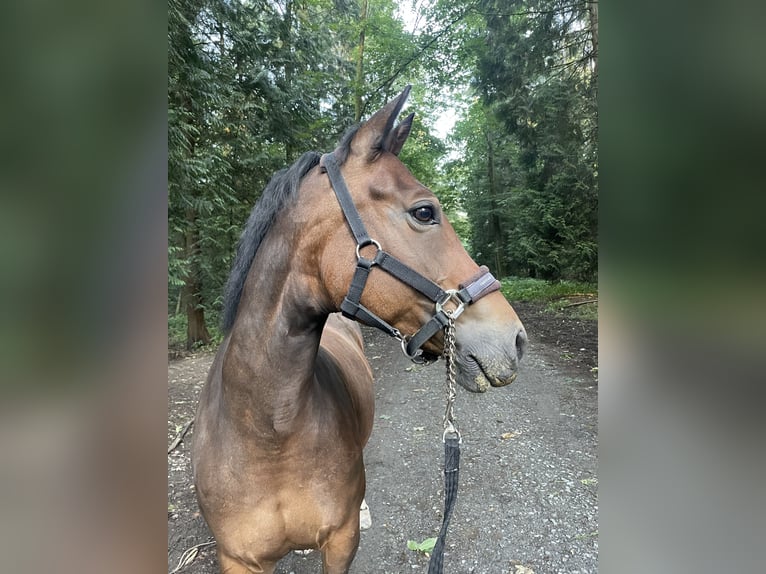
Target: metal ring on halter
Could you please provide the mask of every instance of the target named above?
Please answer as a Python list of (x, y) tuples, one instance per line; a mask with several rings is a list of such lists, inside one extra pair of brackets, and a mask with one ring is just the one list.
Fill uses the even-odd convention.
[(423, 355), (422, 349), (417, 349), (414, 354), (409, 354), (407, 350), (407, 344), (410, 338), (411, 337), (405, 336), (397, 337), (400, 341), (403, 353), (408, 358), (415, 364), (424, 364), (428, 362)]
[[(356, 247), (356, 255), (358, 260), (363, 258), (360, 251), (363, 247), (370, 245), (374, 245), (378, 252), (382, 251), (381, 245), (377, 241), (373, 239), (369, 239), (368, 241), (362, 244), (358, 244)], [(371, 261), (374, 257), (370, 259)]]
[[(435, 303), (436, 312), (438, 313), (443, 312), (450, 317), (456, 319), (458, 318), (465, 308), (465, 303), (459, 298), (457, 290), (446, 290), (444, 299)], [(450, 301), (456, 304), (456, 308), (450, 311), (443, 308)]]

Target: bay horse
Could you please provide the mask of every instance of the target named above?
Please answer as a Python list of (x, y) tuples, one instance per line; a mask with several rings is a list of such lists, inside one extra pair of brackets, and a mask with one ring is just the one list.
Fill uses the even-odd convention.
[(445, 216), (434, 194), (415, 179), (397, 157), (410, 131), (414, 113), (394, 126), (409, 92), (410, 86), (361, 125), (349, 130), (332, 154), (306, 153), (289, 168), (275, 174), (254, 207), (242, 235), (227, 286), (223, 322), (225, 335), (200, 396), (192, 447), (193, 472), (199, 506), (215, 538), (221, 571), (228, 574), (272, 573), (279, 559), (292, 550), (319, 549), (325, 574), (348, 573), (359, 543), (359, 509), (366, 489), (363, 450), (372, 430), (374, 411), (373, 381), (358, 324), (336, 313), (382, 328), (401, 340), (404, 351), (414, 360), (433, 359), (443, 351), (443, 307), (462, 312), (456, 327), (457, 382), (474, 393), (512, 383), (526, 343), (526, 333), (514, 310), (497, 290), (498, 282), (470, 258)]

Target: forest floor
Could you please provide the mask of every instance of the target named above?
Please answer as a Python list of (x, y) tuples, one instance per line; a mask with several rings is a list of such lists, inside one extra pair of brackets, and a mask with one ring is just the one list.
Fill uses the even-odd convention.
[[(552, 313), (539, 303), (512, 303), (528, 332), (530, 343), (518, 380), (508, 387), (477, 395), (459, 389), (454, 413), (463, 435), (459, 493), (447, 540), (444, 571), (452, 573), (497, 574), (597, 573), (598, 567), (598, 461), (597, 457), (598, 339), (597, 322), (568, 313)], [(375, 375), (376, 410), (374, 430), (365, 451), (368, 502), (373, 526), (363, 532), (351, 573), (397, 574), (427, 571), (428, 557), (407, 548), (408, 540), (420, 541), (438, 534), (443, 506), (441, 466), (443, 454), (440, 428), (443, 411), (444, 368), (441, 361), (429, 367), (415, 366), (402, 355), (398, 344), (381, 333), (364, 328), (366, 351)], [(193, 428), (168, 456), (168, 571), (189, 574), (218, 574), (213, 538), (197, 508), (188, 456)], [(168, 446), (194, 417), (197, 401), (213, 357), (211, 352), (201, 352), (168, 362)], [(322, 571), (317, 552), (304, 556), (292, 553), (279, 562), (277, 574), (313, 574)], [(183, 553), (195, 555), (185, 566), (178, 568)]]

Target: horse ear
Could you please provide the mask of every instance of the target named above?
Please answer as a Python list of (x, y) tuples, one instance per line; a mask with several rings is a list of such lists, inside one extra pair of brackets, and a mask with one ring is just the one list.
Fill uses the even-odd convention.
[(379, 110), (361, 127), (352, 140), (351, 145), (354, 154), (358, 154), (368, 159), (374, 159), (382, 151), (387, 149), (386, 145), (395, 120), (399, 114), (411, 90), (411, 85), (407, 85), (401, 93)]
[(387, 137), (383, 147), (388, 151), (397, 156), (398, 156), (402, 148), (410, 133), (415, 113), (413, 112), (406, 117), (396, 128), (392, 130)]

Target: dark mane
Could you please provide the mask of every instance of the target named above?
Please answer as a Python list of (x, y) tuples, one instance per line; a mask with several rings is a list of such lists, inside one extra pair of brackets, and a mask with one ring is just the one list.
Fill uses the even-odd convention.
[(293, 165), (274, 174), (257, 201), (248, 219), (237, 246), (237, 251), (225, 289), (222, 322), (223, 332), (228, 332), (234, 323), (243, 287), (251, 265), (262, 241), (281, 209), (295, 198), (302, 178), (315, 166), (319, 163), (320, 155), (315, 152), (306, 152)]
[[(244, 284), (250, 268), (261, 243), (281, 209), (295, 199), (302, 178), (314, 167), (318, 164), (321, 156), (315, 152), (306, 152), (293, 165), (274, 174), (256, 203), (249, 217), (238, 243), (237, 251), (225, 289), (222, 319), (222, 328), (224, 333), (230, 331), (235, 319)], [(360, 126), (355, 126), (347, 130), (335, 152), (340, 164), (344, 163), (350, 151), (350, 143)]]

